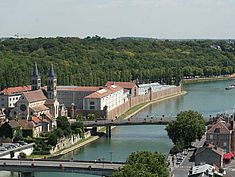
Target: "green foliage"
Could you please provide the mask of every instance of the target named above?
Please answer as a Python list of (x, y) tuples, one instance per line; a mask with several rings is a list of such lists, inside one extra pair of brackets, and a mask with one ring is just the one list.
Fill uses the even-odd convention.
[(183, 152), (184, 146), (185, 145), (181, 142), (176, 142), (176, 146), (175, 144), (170, 150), (170, 154), (176, 154), (182, 152)]
[(13, 141), (16, 142), (23, 140), (22, 131), (23, 130), (18, 129), (14, 132)]
[(26, 159), (26, 154), (24, 152), (20, 152), (18, 158), (22, 159)]
[[(234, 43), (230, 43), (226, 41), (199, 40), (183, 41), (177, 41), (146, 39), (133, 39), (129, 38), (123, 39), (106, 39), (97, 36), (83, 39), (75, 38), (63, 38), (59, 37), (55, 38), (19, 39), (10, 39), (0, 42), (0, 88), (19, 85), (25, 85), (30, 84), (30, 79), (31, 71), (28, 69), (33, 67), (34, 62), (37, 62), (42, 75), (42, 80), (45, 84), (49, 64), (54, 62), (59, 84), (64, 85), (103, 85), (107, 80), (118, 81), (129, 81), (137, 78), (142, 82), (154, 81), (171, 82), (171, 77), (176, 79), (175, 83), (178, 84), (180, 77), (180, 71), (185, 77), (206, 76), (213, 76), (230, 74), (234, 72), (235, 60), (234, 54), (235, 50)], [(216, 49), (211, 46), (220, 46), (221, 50)]]
[(8, 137), (12, 139), (13, 137), (13, 130), (9, 124), (7, 123), (5, 123), (1, 125), (0, 128), (0, 137), (3, 137), (8, 138)]
[(167, 177), (169, 176), (167, 168), (167, 164), (164, 156), (158, 153), (154, 153), (145, 151), (141, 151), (139, 152), (135, 152), (131, 154), (128, 158), (125, 166), (117, 171), (113, 173), (112, 177)]
[(70, 126), (70, 124), (67, 118), (68, 117), (63, 116), (61, 116), (56, 119), (57, 121), (57, 127), (63, 130), (65, 130), (69, 128)]
[(191, 145), (191, 142), (195, 141), (197, 139), (201, 139), (202, 135), (204, 134), (206, 130), (205, 126), (205, 122), (202, 116), (202, 115), (195, 111), (189, 110), (190, 111), (185, 111), (178, 114), (175, 121), (170, 122), (166, 127), (166, 129), (168, 133), (169, 138), (173, 141), (174, 144), (176, 144), (180, 142), (184, 144), (185, 147), (187, 147)]
[(95, 114), (90, 113), (87, 115), (87, 119), (91, 121), (92, 121), (96, 119)]
[(55, 133), (53, 132), (51, 132), (48, 137), (48, 144), (52, 146), (55, 146), (57, 143), (57, 137)]

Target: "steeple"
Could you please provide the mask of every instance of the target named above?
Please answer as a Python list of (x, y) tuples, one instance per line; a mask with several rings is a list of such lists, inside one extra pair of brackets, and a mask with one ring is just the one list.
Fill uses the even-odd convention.
[(53, 64), (51, 64), (51, 66), (50, 70), (48, 74), (48, 77), (56, 77), (54, 70)]
[(39, 90), (41, 87), (41, 78), (37, 65), (37, 63), (35, 63), (32, 75), (32, 90)]
[(48, 74), (47, 85), (47, 95), (48, 99), (56, 99), (57, 95), (57, 82), (56, 73), (55, 73), (53, 65), (51, 63), (51, 67)]
[(33, 75), (32, 76), (36, 77), (40, 76), (40, 74), (38, 70), (37, 63), (35, 63), (34, 70), (33, 71)]

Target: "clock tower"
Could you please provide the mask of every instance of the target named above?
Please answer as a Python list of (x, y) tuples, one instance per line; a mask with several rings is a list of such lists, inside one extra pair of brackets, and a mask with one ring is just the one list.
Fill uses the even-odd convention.
[(56, 99), (57, 97), (57, 78), (52, 64), (50, 70), (48, 74), (47, 85), (47, 95), (48, 99)]

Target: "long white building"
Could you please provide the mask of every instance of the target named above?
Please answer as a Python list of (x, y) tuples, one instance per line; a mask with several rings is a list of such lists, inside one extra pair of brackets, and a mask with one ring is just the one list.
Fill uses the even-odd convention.
[(112, 85), (108, 87), (105, 87), (87, 96), (83, 99), (83, 109), (86, 110), (102, 110), (106, 108), (104, 107), (107, 107), (107, 111), (109, 111), (119, 106), (124, 103), (129, 99), (127, 98), (128, 92), (124, 91), (124, 89), (115, 85)]
[(143, 84), (139, 84), (138, 87), (139, 87), (138, 90), (138, 95), (144, 95), (149, 93), (151, 89), (152, 92), (155, 92), (165, 90), (167, 89), (177, 87), (174, 85), (162, 85), (156, 82), (157, 83)]

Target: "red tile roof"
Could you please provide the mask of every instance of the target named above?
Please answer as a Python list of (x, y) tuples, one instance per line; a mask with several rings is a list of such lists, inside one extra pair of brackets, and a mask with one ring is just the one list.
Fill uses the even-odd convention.
[(106, 96), (116, 92), (122, 90), (123, 88), (113, 85), (109, 87), (106, 87), (102, 89), (90, 94), (91, 95), (86, 96), (85, 98), (93, 99), (97, 99), (102, 98)]
[(112, 85), (114, 85), (127, 89), (131, 89), (135, 87), (136, 86), (138, 86), (133, 82), (107, 82), (105, 86), (109, 86), (108, 87)]
[(41, 91), (43, 90), (34, 90), (36, 91), (24, 92), (23, 91), (23, 96), (25, 96), (25, 97), (28, 101), (28, 102), (32, 103), (33, 102), (42, 101), (47, 99), (43, 92)]
[(225, 126), (225, 122), (221, 121), (218, 122), (211, 127), (208, 131), (207, 133), (211, 134), (211, 133), (226, 134), (230, 134), (230, 132), (226, 125)]
[(94, 92), (102, 88), (104, 87), (90, 87), (86, 86), (88, 87), (84, 86), (57, 86), (57, 90), (68, 91), (87, 91)]
[(8, 95), (19, 93), (26, 92), (31, 90), (31, 86), (29, 84), (28, 86), (24, 86), (12, 87), (6, 88), (0, 92), (1, 94)]

